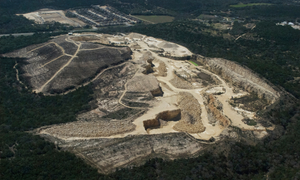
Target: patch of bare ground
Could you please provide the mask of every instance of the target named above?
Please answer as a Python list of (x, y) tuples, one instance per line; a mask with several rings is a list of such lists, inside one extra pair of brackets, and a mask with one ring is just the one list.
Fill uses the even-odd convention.
[(155, 75), (165, 77), (167, 76), (167, 71), (165, 63), (161, 61), (159, 61), (159, 66), (156, 68), (157, 74)]
[(83, 42), (81, 46), (81, 47), (82, 50), (93, 49), (106, 47), (100, 44), (96, 44)]
[[(131, 58), (132, 52), (129, 47), (115, 47), (98, 45), (88, 42), (84, 42), (84, 48), (90, 48), (88, 49), (81, 49), (82, 43), (80, 42), (76, 42), (69, 37), (71, 36), (55, 36), (50, 42), (36, 46), (22, 49), (6, 55), (6, 56), (21, 57), (26, 57), (25, 63), (22, 63), (20, 74), (27, 82), (36, 92), (42, 92), (46, 94), (60, 94), (74, 89), (79, 86), (84, 85), (94, 79), (100, 72), (113, 66), (115, 66), (124, 62)], [(89, 38), (89, 36), (85, 37), (81, 36), (77, 38)]]
[(205, 65), (207, 69), (214, 73), (218, 74), (231, 85), (240, 87), (242, 89), (248, 92), (252, 92), (257, 94), (259, 98), (264, 98), (270, 103), (274, 103), (280, 97), (280, 93), (276, 90), (277, 88), (265, 79), (257, 74), (253, 72), (253, 71), (234, 62), (223, 59), (217, 58), (204, 58), (198, 55), (198, 61)]
[[(233, 108), (229, 103), (230, 97), (234, 98), (236, 104), (250, 104), (256, 101), (234, 97), (241, 97), (244, 93), (235, 94), (234, 88), (238, 87), (249, 92), (259, 92), (261, 97), (269, 97), (269, 103), (273, 100), (272, 94), (277, 94), (256, 76), (252, 76), (248, 83), (248, 71), (241, 67), (221, 59), (209, 59), (202, 57), (197, 60), (204, 66), (194, 66), (187, 62), (185, 56), (191, 54), (188, 50), (173, 43), (161, 43), (164, 41), (137, 34), (115, 36), (92, 34), (84, 37), (75, 37), (79, 42), (68, 39), (68, 41), (80, 46), (77, 53), (73, 55), (72, 68), (67, 68), (60, 74), (69, 77), (77, 76), (78, 72), (85, 75), (86, 70), (98, 70), (93, 66), (114, 63), (99, 73), (91, 80), (85, 81), (83, 85), (91, 83), (94, 93), (93, 110), (80, 114), (77, 122), (63, 124), (39, 128), (39, 134), (54, 139), (59, 142), (59, 147), (72, 152), (92, 163), (101, 172), (110, 172), (117, 168), (125, 167), (131, 164), (139, 164), (149, 157), (167, 157), (171, 159), (193, 156), (201, 151), (206, 143), (213, 143), (202, 140), (209, 140), (212, 136), (217, 140), (222, 140), (222, 136), (232, 136), (221, 131), (234, 126), (253, 134), (259, 132), (260, 138), (268, 134), (264, 127), (259, 127), (259, 121), (255, 127), (242, 122), (246, 112), (238, 108)], [(133, 49), (132, 56), (130, 49), (107, 46), (102, 47), (85, 41), (108, 42), (112, 39), (128, 39), (129, 46)], [(152, 47), (160, 45), (167, 53), (175, 52), (169, 56), (178, 56), (182, 60), (174, 60), (159, 55), (160, 52), (151, 51)], [(114, 60), (122, 60), (125, 56), (130, 56), (132, 60), (115, 66)], [(55, 64), (56, 60), (48, 64), (43, 63), (47, 68)], [(38, 48), (31, 46), (34, 55)], [(146, 74), (142, 73), (146, 66)], [(140, 48), (142, 50), (135, 50), (132, 48)], [(105, 64), (102, 60), (110, 61)], [(107, 53), (98, 53), (103, 50)], [(233, 138), (238, 138), (238, 134)]]
[(137, 49), (141, 49), (141, 47), (140, 46), (136, 44), (136, 45), (131, 46), (132, 49), (136, 50)]
[(174, 91), (167, 85), (169, 84), (164, 83), (166, 82), (158, 81), (161, 85), (162, 87), (166, 88), (171, 91)]
[(181, 117), (181, 111), (180, 109), (176, 109), (176, 110), (165, 111), (158, 113), (154, 119), (151, 119), (143, 121), (144, 128), (149, 132), (150, 129), (153, 129), (162, 127), (167, 125), (168, 124), (167, 121), (176, 121), (180, 119)]
[[(148, 159), (158, 157), (166, 159), (184, 158), (199, 154), (197, 153), (208, 146), (188, 136), (184, 133), (169, 133), (167, 134), (146, 135), (130, 136), (122, 138), (108, 138), (88, 139), (84, 139), (69, 141), (62, 141), (58, 139), (51, 139), (57, 142), (58, 146), (64, 150), (68, 150), (85, 159), (90, 164), (94, 166), (102, 173), (108, 173), (112, 172), (117, 168), (123, 168), (132, 165), (136, 166), (144, 164)], [(51, 137), (43, 135), (47, 138), (51, 138)]]
[(179, 77), (174, 73), (174, 77), (173, 79), (169, 81), (174, 87), (182, 89), (194, 89), (194, 86), (189, 82), (184, 79)]
[(86, 42), (90, 41), (93, 41), (100, 40), (100, 37), (94, 36), (77, 36), (69, 38), (75, 41), (88, 41)]
[(211, 124), (212, 124), (216, 123), (221, 125), (225, 127), (228, 127), (226, 126), (230, 125), (230, 120), (222, 113), (223, 105), (213, 96), (215, 95), (210, 94), (204, 97), (208, 98), (206, 100), (206, 107), (208, 115), (208, 119)]
[[(93, 114), (89, 113), (88, 115), (84, 114), (82, 114), (78, 117), (79, 121), (63, 124), (59, 125), (55, 125), (51, 127), (44, 130), (43, 129), (44, 133), (53, 135), (53, 136), (65, 138), (76, 137), (105, 137), (117, 134), (120, 134), (133, 131), (134, 130), (136, 126), (129, 120), (118, 121), (114, 120), (105, 120), (101, 119), (95, 114)], [(86, 122), (85, 119), (89, 119)]]
[(150, 106), (149, 101), (153, 100), (153, 95), (149, 91), (147, 92), (126, 92), (123, 97), (122, 100), (122, 102), (126, 105), (130, 107), (148, 107)]
[(153, 62), (154, 58), (151, 53), (152, 52), (147, 51), (141, 58), (141, 60), (146, 62), (146, 65), (144, 65), (145, 70), (141, 73), (148, 75), (147, 74), (153, 73), (154, 71), (153, 66), (154, 68)]
[(259, 110), (261, 110), (265, 108), (265, 107), (269, 105), (269, 104), (266, 99), (262, 98), (258, 98), (257, 94), (251, 93), (250, 94), (245, 96), (239, 97), (234, 98), (230, 99), (229, 103), (234, 107), (237, 107), (248, 111), (255, 112)]
[(159, 96), (163, 94), (163, 93), (156, 78), (152, 75), (139, 75), (134, 77), (128, 81), (127, 87), (127, 91), (130, 92), (151, 92), (153, 96)]
[(117, 120), (130, 119), (128, 118), (132, 119), (138, 114), (143, 112), (144, 111), (139, 109), (127, 108), (126, 107), (112, 112), (111, 112), (108, 114), (102, 117), (104, 118), (117, 119)]
[(62, 47), (63, 47), (64, 50), (66, 54), (71, 54), (69, 55), (74, 54), (75, 54), (77, 50), (77, 46), (73, 43), (65, 41), (62, 42), (58, 44)]
[(202, 122), (201, 117), (201, 108), (199, 103), (195, 97), (191, 94), (186, 92), (180, 92), (179, 106), (182, 111), (181, 112), (181, 119), (173, 128), (174, 130), (182, 132), (193, 133), (200, 133), (206, 130)]
[[(95, 100), (97, 101), (96, 105), (98, 110), (102, 112), (106, 118), (118, 119), (122, 119), (130, 117), (134, 115), (140, 111), (131, 111), (122, 105), (118, 102), (125, 90), (126, 82), (134, 76), (136, 70), (133, 64), (127, 63), (122, 65), (108, 70), (104, 72), (93, 81), (94, 93)], [(128, 98), (137, 97), (141, 97), (140, 101), (143, 102), (143, 98), (149, 96), (153, 96), (149, 93), (150, 94), (133, 93), (132, 97), (128, 91), (125, 95), (126, 98), (128, 94)]]

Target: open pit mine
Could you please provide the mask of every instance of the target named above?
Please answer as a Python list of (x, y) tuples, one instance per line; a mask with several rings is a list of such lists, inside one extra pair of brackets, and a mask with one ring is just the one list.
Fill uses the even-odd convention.
[(273, 85), (247, 68), (228, 60), (216, 58), (208, 58), (192, 53), (186, 48), (177, 44), (135, 33), (116, 35), (89, 33), (63, 35), (54, 37), (49, 42), (30, 46), (4, 55), (8, 57), (25, 58), (24, 63), (18, 65), (16, 71), (18, 80), (22, 79), (24, 84), (34, 92), (49, 95), (57, 94), (63, 95), (75, 90), (81, 86), (91, 85), (93, 89), (93, 110), (76, 115), (78, 121), (41, 127), (33, 132), (53, 142), (63, 150), (72, 152), (103, 173), (113, 172), (116, 168), (142, 164), (147, 159), (157, 157), (171, 159), (193, 157), (205, 149), (228, 138), (239, 141), (243, 136), (252, 140), (266, 138), (276, 127), (270, 121), (262, 116), (263, 112), (275, 107), (281, 97), (286, 95), (282, 89)]

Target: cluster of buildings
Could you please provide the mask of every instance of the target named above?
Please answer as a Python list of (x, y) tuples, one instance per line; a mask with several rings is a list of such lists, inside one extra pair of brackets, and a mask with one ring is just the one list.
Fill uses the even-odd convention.
[(107, 6), (93, 5), (92, 8), (85, 8), (73, 10), (70, 10), (66, 13), (68, 14), (75, 17), (89, 25), (97, 27), (108, 26), (116, 25), (120, 25), (133, 24), (140, 23), (141, 21), (135, 18), (120, 12), (114, 8), (109, 6)]

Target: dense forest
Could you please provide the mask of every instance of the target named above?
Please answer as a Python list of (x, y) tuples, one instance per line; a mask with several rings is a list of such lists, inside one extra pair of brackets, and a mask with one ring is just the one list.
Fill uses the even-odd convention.
[[(300, 130), (300, 116), (295, 116), (299, 111), (299, 101), (293, 107), (277, 109), (270, 113), (272, 120), (279, 128), (266, 139), (254, 146), (243, 142), (226, 141), (217, 143), (198, 157), (171, 161), (156, 159), (149, 160), (142, 166), (129, 169), (121, 169), (112, 174), (106, 175), (98, 174), (97, 170), (88, 165), (81, 159), (72, 154), (62, 150), (54, 144), (30, 133), (33, 129), (46, 125), (75, 121), (76, 114), (90, 109), (89, 102), (93, 96), (91, 86), (85, 86), (64, 96), (45, 96), (33, 93), (17, 81), (13, 66), (17, 63), (21, 64), (25, 60), (0, 57), (0, 179), (110, 179), (139, 179), (168, 179), (172, 180), (179, 179), (271, 179), (300, 179)], [(143, 14), (147, 9), (153, 10), (151, 14), (169, 14), (177, 17), (177, 21), (170, 23), (150, 25), (140, 25), (133, 27), (104, 29), (98, 32), (106, 33), (125, 32), (136, 32), (178, 43), (185, 46), (195, 53), (210, 57), (220, 57), (237, 62), (250, 68), (276, 85), (281, 86), (296, 97), (300, 98), (300, 82), (296, 77), (300, 77), (300, 31), (293, 29), (289, 26), (276, 26), (274, 22), (281, 20), (293, 20), (300, 16), (299, 6), (295, 5), (295, 1), (269, 0), (232, 0), (228, 1), (218, 0), (209, 1), (197, 0), (176, 1), (167, 0), (163, 1), (153, 0), (123, 0), (119, 1), (97, 0), (79, 1), (61, 0), (23, 0), (5, 0), (0, 2), (0, 33), (52, 31), (63, 31), (68, 29), (60, 24), (44, 25), (38, 25), (22, 17), (14, 14), (28, 12), (43, 8), (63, 9), (81, 7), (88, 7), (92, 4), (109, 4), (126, 13)], [(232, 30), (215, 31), (212, 26), (196, 21), (182, 20), (182, 17), (194, 18), (203, 13), (210, 14), (215, 11), (228, 11), (230, 5), (241, 3), (272, 3), (272, 6), (258, 6), (238, 8), (230, 8), (233, 17), (240, 16), (249, 19), (259, 19), (264, 21), (255, 21), (257, 27), (252, 30), (245, 28), (243, 23), (235, 22)], [(0, 54), (12, 51), (29, 45), (48, 41), (51, 36), (60, 34), (37, 33), (32, 36), (23, 36), (17, 37), (9, 36), (0, 38)], [(213, 151), (221, 146), (226, 147), (222, 152)], [(234, 39), (244, 34), (244, 38)]]

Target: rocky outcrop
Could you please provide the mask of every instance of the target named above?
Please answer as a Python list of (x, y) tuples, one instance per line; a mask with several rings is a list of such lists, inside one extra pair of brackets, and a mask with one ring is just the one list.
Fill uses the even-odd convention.
[(57, 137), (64, 138), (85, 137), (85, 138), (90, 137), (102, 137), (114, 135), (129, 132), (134, 130), (136, 126), (130, 121), (110, 120), (111, 121), (99, 119), (98, 117), (98, 119), (94, 121), (77, 121), (58, 125), (54, 125), (44, 130), (43, 129), (43, 133), (51, 134), (52, 136)]
[(178, 109), (177, 110), (165, 111), (158, 114), (157, 118), (160, 119), (167, 121), (173, 120), (176, 119), (174, 120), (179, 120), (181, 116), (181, 111), (182, 110)]
[(260, 98), (264, 98), (268, 100), (268, 102), (273, 103), (277, 100), (280, 95), (273, 87), (269, 82), (263, 78), (258, 76), (258, 75), (249, 69), (238, 64), (234, 62), (223, 59), (217, 58), (206, 58), (199, 55), (197, 58), (197, 62), (198, 61), (205, 66), (209, 70), (217, 74), (218, 74), (224, 79), (228, 81), (234, 86), (236, 86), (248, 92), (252, 92), (256, 93), (259, 97)]
[(124, 50), (122, 54), (121, 53), (121, 57), (125, 60), (128, 60), (132, 58), (131, 55), (132, 55), (132, 51), (131, 48), (127, 47), (124, 47)]
[(123, 138), (107, 138), (91, 139), (67, 141), (60, 140), (46, 135), (42, 135), (46, 138), (56, 143), (58, 147), (71, 152), (84, 159), (89, 164), (95, 167), (102, 173), (106, 173), (113, 172), (117, 168), (127, 167), (133, 165), (139, 165), (144, 164), (147, 159), (158, 157), (166, 159), (185, 158), (192, 157), (209, 145), (207, 145), (198, 141), (193, 138), (188, 136), (184, 133), (171, 133), (167, 134), (147, 135), (128, 136)]
[(153, 62), (154, 58), (151, 53), (151, 52), (148, 51), (143, 55), (142, 60), (144, 61), (148, 64), (144, 66), (145, 70), (142, 72), (145, 74), (149, 74), (154, 72), (153, 67), (154, 67)]
[(144, 66), (145, 70), (144, 69), (143, 74), (147, 74), (146, 75), (154, 72), (153, 67), (153, 65), (152, 64), (148, 64)]
[(162, 96), (163, 94), (163, 92), (160, 86), (159, 88), (155, 89), (151, 91), (150, 91), (153, 96)]
[(208, 105), (206, 105), (208, 116), (209, 123), (213, 124), (214, 123), (218, 122), (221, 125), (225, 127), (228, 127), (230, 124), (230, 120), (221, 113), (222, 109), (222, 104), (215, 99), (215, 97), (211, 94), (207, 96), (206, 103)]
[(135, 76), (127, 82), (127, 92), (151, 92), (153, 96), (161, 96), (163, 93), (156, 78), (152, 75), (138, 75), (140, 76)]
[(160, 127), (160, 121), (157, 119), (152, 119), (144, 121), (143, 120), (143, 125), (145, 129), (145, 130), (150, 129), (155, 129)]
[(153, 119), (148, 120), (144, 121), (143, 120), (143, 124), (146, 131), (148, 129), (159, 128), (161, 126), (161, 122), (160, 120), (166, 121), (170, 121), (179, 120), (181, 117), (181, 110), (179, 109), (176, 110), (166, 111), (160, 113)]
[(159, 76), (166, 77), (167, 75), (167, 71), (165, 63), (161, 61), (157, 61), (159, 62), (159, 65), (156, 69), (158, 77)]

